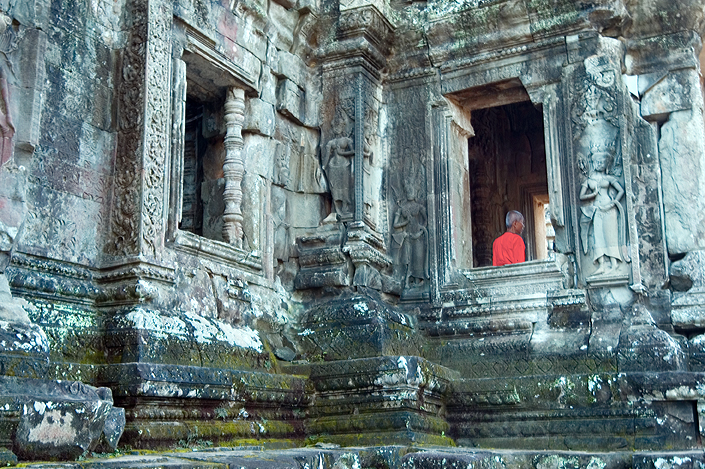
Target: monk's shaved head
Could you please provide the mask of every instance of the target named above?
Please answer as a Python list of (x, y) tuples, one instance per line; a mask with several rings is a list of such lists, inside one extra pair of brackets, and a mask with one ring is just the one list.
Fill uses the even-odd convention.
[(509, 229), (513, 224), (516, 221), (524, 222), (524, 216), (519, 212), (514, 210), (510, 210), (506, 215), (505, 220), (506, 228)]

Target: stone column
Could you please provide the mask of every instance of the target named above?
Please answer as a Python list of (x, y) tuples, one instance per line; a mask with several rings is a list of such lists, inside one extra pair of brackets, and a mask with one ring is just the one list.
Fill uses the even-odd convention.
[(233, 86), (227, 92), (224, 108), (225, 112), (226, 132), (225, 141), (226, 155), (223, 167), (225, 178), (224, 201), (225, 205), (224, 216), (223, 237), (225, 241), (241, 249), (243, 236), (242, 225), (243, 218), (241, 210), (242, 195), (241, 183), (244, 173), (244, 162), (242, 153), (243, 141), (241, 132), (244, 120), (244, 90)]

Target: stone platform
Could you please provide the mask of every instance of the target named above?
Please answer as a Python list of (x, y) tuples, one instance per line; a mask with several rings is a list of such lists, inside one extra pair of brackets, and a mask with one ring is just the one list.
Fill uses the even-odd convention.
[(249, 469), (302, 469), (306, 468), (327, 469), (424, 469), (467, 468), (500, 469), (510, 468), (523, 469), (688, 469), (702, 467), (705, 457), (704, 451), (676, 452), (598, 452), (592, 453), (576, 452), (516, 451), (477, 451), (470, 448), (420, 448), (405, 446), (382, 446), (345, 448), (313, 447), (274, 450), (261, 447), (197, 449), (148, 454), (136, 452), (115, 457), (90, 458), (79, 462), (67, 463), (36, 463), (23, 466), (38, 469), (131, 469), (164, 468), (175, 469), (226, 468)]

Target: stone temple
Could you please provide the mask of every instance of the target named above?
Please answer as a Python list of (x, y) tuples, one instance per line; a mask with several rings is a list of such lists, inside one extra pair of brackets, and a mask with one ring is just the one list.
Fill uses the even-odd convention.
[[(0, 461), (71, 459), (122, 449), (172, 451), (162, 467), (438, 468), (445, 467), (593, 469), (704, 467), (705, 387), (705, 136), (702, 38), (705, 34), (705, 4), (700, 0), (2, 0), (0, 7)], [(492, 267), (492, 242), (505, 231), (505, 214), (512, 209), (525, 214), (526, 263)], [(178, 454), (174, 448), (203, 448), (230, 447)]]

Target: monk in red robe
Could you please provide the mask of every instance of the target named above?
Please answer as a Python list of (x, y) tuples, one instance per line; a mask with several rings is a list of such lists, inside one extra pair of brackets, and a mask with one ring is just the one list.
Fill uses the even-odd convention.
[(525, 244), (521, 236), (525, 225), (523, 216), (520, 212), (512, 210), (507, 213), (505, 220), (507, 231), (493, 242), (493, 266), (501, 266), (511, 264), (520, 263), (525, 261)]

